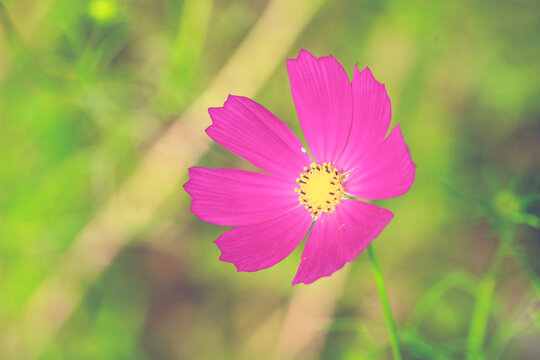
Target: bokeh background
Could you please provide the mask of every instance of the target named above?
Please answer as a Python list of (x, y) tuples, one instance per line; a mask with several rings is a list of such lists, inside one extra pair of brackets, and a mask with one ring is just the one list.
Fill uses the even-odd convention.
[(416, 182), (407, 195), (377, 203), (394, 211), (396, 217), (375, 242), (406, 359), (540, 359), (539, 203), (540, 137), (540, 2), (533, 0), (497, 1), (152, 0), (0, 0), (0, 359), (391, 359), (389, 340), (367, 253), (339, 272), (312, 285), (290, 287), (302, 248), (276, 267), (256, 273), (237, 273), (233, 265), (218, 261), (219, 251), (212, 241), (226, 229), (201, 222), (189, 212), (190, 199), (182, 188), (189, 166), (252, 168), (248, 163), (210, 142), (203, 131), (210, 123), (206, 108), (221, 105), (229, 93), (252, 97), (276, 114), (301, 137), (284, 63), (304, 48), (318, 56), (333, 54), (351, 75), (354, 64), (370, 67), (379, 81), (385, 82), (393, 104), (393, 124), (400, 123), (417, 168)]

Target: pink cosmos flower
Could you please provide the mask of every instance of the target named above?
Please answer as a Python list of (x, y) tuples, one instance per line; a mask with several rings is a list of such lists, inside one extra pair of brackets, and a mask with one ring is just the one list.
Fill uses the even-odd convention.
[(221, 250), (220, 260), (234, 264), (238, 271), (256, 271), (270, 267), (285, 259), (301, 242), (309, 231), (298, 270), (292, 284), (303, 283), (308, 284), (322, 277), (330, 275), (358, 256), (394, 217), (391, 211), (354, 198), (373, 200), (395, 197), (406, 193), (414, 181), (415, 167), (398, 125), (386, 136), (391, 121), (391, 104), (384, 85), (376, 81), (368, 67), (361, 71), (355, 66), (352, 84), (341, 65), (331, 56), (317, 58), (303, 49), (297, 58), (286, 60), (293, 98), (301, 126), (311, 153), (311, 157), (293, 132), (277, 117), (261, 105), (247, 98), (230, 95), (222, 107), (209, 109), (213, 124), (205, 130), (213, 140), (266, 172), (261, 173), (230, 169), (214, 169), (195, 167), (189, 169), (190, 180), (183, 187), (192, 197), (191, 211), (204, 221), (219, 225), (236, 226), (214, 241)]

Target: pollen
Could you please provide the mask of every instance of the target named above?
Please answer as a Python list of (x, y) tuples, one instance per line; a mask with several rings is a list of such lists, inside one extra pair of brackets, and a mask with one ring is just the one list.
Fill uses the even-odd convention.
[(304, 171), (296, 181), (299, 187), (295, 189), (299, 196), (300, 203), (305, 205), (306, 209), (310, 212), (312, 217), (315, 218), (323, 212), (327, 212), (332, 213), (336, 205), (339, 204), (344, 194), (343, 183), (344, 177), (332, 164), (328, 163), (319, 164), (313, 163), (308, 167), (304, 167)]

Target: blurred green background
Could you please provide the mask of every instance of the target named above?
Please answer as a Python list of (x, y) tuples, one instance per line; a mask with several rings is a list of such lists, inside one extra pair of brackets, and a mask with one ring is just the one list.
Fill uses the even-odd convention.
[(385, 1), (83, 0), (0, 0), (0, 359), (391, 359), (389, 341), (367, 253), (331, 277), (309, 286), (290, 287), (302, 248), (276, 267), (256, 273), (237, 273), (232, 265), (218, 261), (219, 251), (212, 242), (226, 229), (201, 222), (189, 212), (189, 198), (182, 188), (189, 166), (252, 168), (248, 164), (208, 140), (202, 130), (211, 123), (205, 108), (221, 105), (229, 93), (250, 96), (268, 108), (300, 134), (286, 73), (285, 58), (294, 58), (303, 47), (317, 56), (333, 54), (351, 75), (354, 64), (370, 67), (379, 81), (385, 82), (393, 105), (393, 123), (400, 123), (418, 170), (415, 184), (407, 195), (377, 203), (395, 212), (395, 218), (375, 242), (406, 359), (540, 359), (540, 233), (538, 229), (540, 179), (540, 3), (536, 1)]

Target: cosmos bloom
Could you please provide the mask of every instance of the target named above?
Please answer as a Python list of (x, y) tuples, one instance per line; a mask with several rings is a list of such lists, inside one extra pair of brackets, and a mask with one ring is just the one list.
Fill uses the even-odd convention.
[(230, 169), (214, 169), (195, 167), (189, 169), (190, 180), (183, 187), (192, 197), (191, 211), (204, 221), (219, 225), (236, 226), (214, 241), (221, 250), (220, 260), (234, 264), (238, 271), (256, 271), (270, 267), (285, 259), (301, 242), (309, 231), (298, 270), (292, 283), (310, 283), (322, 277), (330, 275), (357, 257), (394, 217), (391, 211), (354, 198), (371, 200), (395, 197), (406, 193), (414, 181), (415, 168), (398, 124), (386, 137), (391, 120), (391, 106), (384, 85), (376, 81), (368, 67), (360, 72), (355, 65), (352, 84), (341, 65), (331, 56), (317, 58), (303, 49), (297, 58), (286, 60), (293, 99), (311, 157), (293, 132), (273, 114), (261, 105), (245, 97), (229, 96), (223, 107), (208, 109), (213, 124), (205, 130), (212, 139), (230, 151), (244, 158), (265, 172), (261, 173)]

